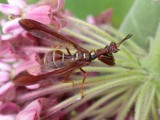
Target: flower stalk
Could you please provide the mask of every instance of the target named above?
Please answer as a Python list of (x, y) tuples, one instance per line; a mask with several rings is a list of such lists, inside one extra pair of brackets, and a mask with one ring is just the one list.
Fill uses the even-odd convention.
[[(56, 83), (54, 78), (47, 79), (44, 83), (37, 83), (37, 88), (34, 86), (24, 86), (22, 87), (16, 86), (7, 81), (1, 83), (3, 87), (1, 91), (3, 101), (7, 101), (16, 102), (17, 106), (16, 107), (21, 110), (17, 112), (17, 120), (23, 116), (30, 118), (53, 119), (69, 117), (69, 119), (79, 120), (91, 118), (92, 120), (112, 118), (118, 120), (131, 119), (135, 117), (135, 120), (146, 120), (149, 115), (156, 120), (158, 117), (158, 109), (160, 106), (160, 94), (159, 89), (160, 84), (159, 80), (160, 72), (160, 61), (159, 63), (160, 55), (159, 51), (160, 37), (160, 24), (155, 39), (151, 47), (149, 54), (147, 54), (147, 51), (135, 43), (133, 38), (123, 43), (120, 47), (120, 51), (114, 55), (116, 66), (108, 66), (95, 59), (89, 66), (82, 67), (88, 74), (83, 86), (84, 98), (81, 97), (80, 88), (82, 81), (83, 75), (79, 71), (74, 73), (67, 79), (74, 80), (74, 87), (71, 81), (68, 83)], [(51, 27), (56, 29), (58, 31), (62, 31), (62, 35), (73, 38), (71, 40), (90, 51), (91, 50), (95, 50), (103, 48), (107, 45), (109, 45), (111, 41), (116, 43), (125, 37), (125, 36), (113, 27), (106, 25), (97, 25), (97, 27), (77, 18), (69, 16), (64, 14), (63, 6), (64, 2), (63, 0), (45, 1), (45, 0), (39, 4), (28, 6), (24, 3), (25, 9), (17, 7), (12, 7), (12, 4), (7, 6), (18, 11), (14, 14), (18, 14), (17, 18), (8, 22), (3, 28), (4, 33), (13, 34), (13, 38), (3, 40), (4, 36), (2, 34), (1, 40), (0, 53), (2, 54), (6, 53), (9, 58), (14, 58), (14, 61), (8, 63), (12, 65), (12, 69), (16, 68), (14, 73), (11, 74), (14, 78), (16, 71), (29, 71), (32, 65), (39, 65), (43, 68), (43, 57), (50, 51), (57, 49), (62, 50), (59, 48), (54, 48), (50, 45), (52, 41), (44, 40), (40, 36), (39, 39), (36, 38), (22, 29), (18, 22), (19, 19), (24, 18), (33, 19), (36, 21), (38, 17), (38, 21)], [(2, 74), (9, 74), (9, 72), (14, 70), (6, 69), (2, 66), (6, 60), (3, 55), (1, 64)], [(42, 9), (44, 9), (43, 15), (37, 16)], [(72, 53), (79, 52), (74, 49), (69, 51)], [(48, 71), (40, 71), (44, 74), (53, 68), (49, 68)], [(128, 111), (134, 111), (135, 115), (129, 113)], [(15, 98), (12, 94), (18, 92)], [(79, 110), (81, 106), (84, 106), (83, 110)], [(6, 94), (12, 97), (7, 99)], [(25, 113), (32, 113), (33, 116), (28, 117), (30, 114)], [(7, 5), (1, 4), (0, 8)], [(107, 33), (108, 30), (114, 37)], [(57, 45), (61, 43), (57, 39)], [(23, 2), (23, 0), (17, 0), (15, 1)], [(61, 79), (57, 79), (57, 81), (62, 81)], [(11, 27), (7, 25), (11, 23)], [(65, 25), (69, 22), (68, 26)], [(13, 93), (9, 92), (13, 90)], [(136, 109), (133, 109), (134, 105)], [(60, 113), (61, 110), (62, 116)]]

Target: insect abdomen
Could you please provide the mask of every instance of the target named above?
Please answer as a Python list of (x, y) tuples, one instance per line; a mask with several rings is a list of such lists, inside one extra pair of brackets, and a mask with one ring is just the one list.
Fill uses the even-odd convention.
[(83, 59), (81, 60), (91, 61), (91, 54), (89, 53), (76, 52), (73, 56), (74, 61), (75, 60), (78, 60)]
[(46, 54), (44, 58), (44, 64), (52, 64), (52, 66), (60, 67), (69, 62), (72, 60), (72, 56), (71, 55), (67, 55), (63, 53), (63, 52), (59, 50), (54, 50), (56, 51), (51, 51)]

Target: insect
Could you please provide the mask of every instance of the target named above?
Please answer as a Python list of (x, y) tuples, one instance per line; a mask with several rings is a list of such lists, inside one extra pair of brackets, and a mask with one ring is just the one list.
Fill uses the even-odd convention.
[[(53, 29), (49, 27), (48, 26), (33, 20), (29, 19), (20, 19), (19, 23), (24, 29), (34, 36), (41, 39), (53, 41), (54, 45), (59, 47), (59, 49), (55, 50), (49, 52), (44, 56), (43, 61), (45, 67), (41, 67), (42, 71), (44, 71), (48, 68), (52, 69), (52, 71), (51, 71), (36, 75), (33, 75), (27, 71), (27, 70), (20, 73), (13, 78), (13, 83), (24, 86), (26, 85), (30, 85), (43, 82), (49, 79), (53, 79), (58, 80), (63, 76), (63, 81), (67, 81), (67, 79), (74, 71), (78, 69), (83, 73), (83, 77), (82, 82), (80, 86), (80, 90), (82, 97), (84, 96), (83, 87), (84, 82), (87, 75), (86, 71), (84, 71), (82, 67), (89, 65), (92, 61), (98, 58), (98, 60), (106, 64), (111, 66), (115, 64), (115, 62), (114, 57), (112, 53), (114, 53), (118, 52), (120, 44), (131, 37), (132, 35), (130, 34), (126, 36), (123, 40), (116, 44), (115, 42), (111, 42), (110, 45), (106, 45), (104, 48), (92, 51), (87, 50), (82, 47), (70, 39), (59, 33)], [(72, 48), (76, 50), (75, 54), (71, 54), (70, 49)], [(67, 54), (61, 51), (62, 48), (66, 50)]]

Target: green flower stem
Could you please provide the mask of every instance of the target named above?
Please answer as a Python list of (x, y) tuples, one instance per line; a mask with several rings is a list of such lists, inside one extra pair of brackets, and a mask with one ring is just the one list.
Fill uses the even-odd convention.
[(74, 120), (81, 120), (88, 116), (91, 112), (92, 114), (92, 111), (96, 110), (99, 106), (103, 104), (108, 100), (117, 95), (120, 95), (118, 94), (125, 92), (123, 91), (127, 91), (128, 87), (126, 86), (122, 88), (121, 88), (117, 91), (113, 91), (112, 93), (108, 94), (107, 94), (99, 100), (96, 102), (90, 107), (83, 112), (79, 114), (77, 114), (79, 115), (75, 117)]
[(92, 44), (96, 46), (103, 47), (105, 46), (103, 44), (92, 39), (88, 37), (81, 34), (75, 32), (71, 30), (64, 28), (63, 30), (64, 32), (73, 36), (84, 40), (85, 41), (90, 42), (88, 43)]
[(73, 96), (75, 97), (70, 97), (70, 98), (54, 106), (47, 110), (45, 114), (47, 115), (45, 116), (43, 117), (45, 118), (52, 114), (59, 112), (60, 110), (65, 108), (71, 105), (76, 103), (82, 99), (80, 94), (78, 95)]
[(77, 18), (71, 17), (66, 17), (69, 18), (67, 19), (76, 23), (78, 23), (87, 27), (94, 31), (96, 32), (94, 33), (97, 33), (103, 36), (105, 37), (103, 38), (107, 38), (112, 41), (115, 41), (114, 38), (107, 33), (97, 27), (90, 24)]
[[(98, 46), (93, 45), (83, 44), (83, 47), (88, 49), (89, 50), (95, 50), (101, 48)], [(104, 47), (104, 46), (103, 45), (103, 47)]]
[(127, 67), (131, 69), (135, 69), (142, 70), (140, 64), (137, 64), (132, 62), (126, 61), (129, 59), (116, 59), (116, 65), (122, 67), (126, 68)]
[[(127, 101), (124, 106), (124, 109), (121, 109), (121, 110), (118, 115), (117, 118), (117, 120), (124, 120), (128, 113), (130, 109), (134, 103), (140, 90), (140, 88), (137, 88), (136, 90), (136, 87), (134, 92), (129, 100), (128, 104)], [(127, 100), (128, 100), (128, 99), (127, 98)], [(127, 104), (126, 105), (126, 103), (127, 103)]]
[[(120, 97), (112, 101), (112, 102), (105, 106), (95, 111), (93, 114), (94, 114), (98, 117), (96, 117), (92, 120), (99, 120), (105, 117), (109, 117), (113, 115), (119, 111), (120, 107), (118, 109), (117, 106), (120, 105), (120, 102), (121, 104), (124, 99), (124, 96), (120, 96)], [(91, 114), (92, 116), (92, 113)]]
[(158, 73), (156, 74), (160, 75), (160, 45), (159, 47), (160, 43), (160, 24), (156, 34), (155, 40), (152, 42), (155, 42), (151, 45), (154, 45), (150, 48), (152, 48), (148, 56), (142, 61), (142, 65), (148, 70), (152, 71), (154, 73)]
[(65, 114), (71, 111), (72, 110), (73, 110), (82, 104), (90, 100), (91, 99), (99, 97), (103, 95), (112, 94), (112, 92), (117, 91), (117, 89), (121, 89), (125, 88), (123, 89), (127, 88), (125, 89), (132, 87), (130, 85), (126, 86), (118, 86), (114, 88), (109, 89), (108, 88), (106, 92), (104, 89), (104, 92), (103, 90), (101, 94), (90, 94), (86, 96), (88, 97), (85, 97), (80, 101), (78, 103), (71, 106), (65, 109), (64, 112)]
[(110, 44), (110, 40), (107, 39), (97, 34), (96, 34), (92, 31), (86, 28), (85, 30), (83, 27), (81, 27), (77, 26), (77, 29), (81, 30), (81, 33), (86, 34), (92, 37), (97, 38), (95, 39), (107, 45), (108, 44)]
[(148, 116), (148, 114), (150, 111), (154, 98), (156, 89), (155, 85), (149, 82), (146, 82), (143, 84), (137, 99), (135, 111), (135, 120), (146, 120)]
[[(98, 85), (98, 86), (85, 91), (85, 97), (86, 97), (91, 94), (92, 95), (99, 95), (103, 93), (103, 91), (105, 91), (114, 87), (130, 83), (133, 83), (143, 81), (144, 77), (142, 75), (141, 77), (139, 76), (137, 77), (133, 77), (124, 79), (120, 79), (115, 81), (110, 81), (112, 82), (105, 83), (101, 85)], [(46, 117), (51, 114), (58, 112), (58, 111), (67, 107), (77, 102), (81, 99), (81, 95), (79, 92), (79, 94), (69, 98), (69, 99), (66, 100), (60, 103), (55, 106), (52, 107), (46, 111), (47, 116), (44, 117)]]
[(119, 67), (110, 67), (106, 65), (107, 66), (102, 67), (96, 66), (90, 66), (84, 67), (84, 70), (88, 72), (93, 72), (91, 71), (96, 72), (104, 73), (109, 72), (113, 73), (117, 73), (121, 72), (119, 73), (124, 72), (129, 69), (125, 68)]
[(155, 100), (152, 105), (152, 112), (153, 120), (159, 120), (159, 117), (158, 106), (157, 107)]
[(125, 49), (121, 49), (130, 59), (131, 62), (135, 63), (135, 65), (138, 65), (138, 62), (136, 57), (133, 53), (132, 55), (130, 51)]
[[(62, 94), (62, 92), (66, 92), (70, 91), (74, 89), (78, 89), (79, 91), (79, 87), (82, 82), (82, 80), (77, 81), (73, 82), (75, 83), (74, 87), (71, 82), (69, 83), (61, 83), (56, 85), (52, 85), (49, 87), (36, 90), (35, 90), (32, 92), (26, 93), (22, 95), (17, 97), (17, 100), (22, 103), (25, 102), (27, 101), (25, 100), (31, 100), (35, 98), (50, 94)], [(83, 88), (84, 87), (85, 88), (92, 87), (98, 84), (98, 83), (92, 83), (88, 84), (84, 84)]]
[(156, 101), (157, 100), (156, 104), (159, 109), (160, 105), (160, 92), (159, 88), (156, 92), (156, 99), (157, 97)]
[[(117, 74), (119, 73), (115, 74), (111, 74), (100, 76), (94, 77), (90, 77), (86, 79), (85, 83), (99, 82), (103, 82), (103, 84), (105, 80), (105, 82), (109, 82), (112, 81), (110, 82), (117, 81), (123, 79), (128, 79), (126, 78), (131, 79), (135, 77), (142, 77), (143, 76), (142, 73), (140, 73), (136, 71), (135, 72), (131, 72), (121, 73)], [(81, 79), (79, 80), (75, 80), (77, 81), (81, 81)]]

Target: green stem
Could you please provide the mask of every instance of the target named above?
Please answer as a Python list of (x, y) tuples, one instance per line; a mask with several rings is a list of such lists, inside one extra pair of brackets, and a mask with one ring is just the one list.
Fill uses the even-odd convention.
[(120, 108), (117, 108), (117, 106), (121, 104), (121, 103), (124, 99), (124, 96), (123, 95), (113, 101), (111, 103), (100, 109), (96, 110), (96, 113), (93, 114), (97, 114), (95, 118), (92, 120), (100, 120), (105, 117), (108, 116), (108, 117), (113, 115), (113, 114), (118, 112)]
[(77, 29), (81, 31), (81, 33), (86, 34), (92, 37), (96, 38), (96, 40), (97, 40), (104, 43), (104, 44), (108, 44), (111, 42), (109, 40), (98, 34), (96, 34), (92, 31), (86, 28), (85, 30), (84, 28), (80, 26), (76, 26)]
[(109, 73), (107, 72), (114, 73), (122, 73), (127, 71), (131, 71), (126, 68), (118, 67), (110, 67), (106, 66), (102, 67), (96, 66), (86, 66), (88, 67), (84, 67), (85, 71), (89, 72), (93, 71), (94, 72), (107, 73), (105, 72)]
[(76, 23), (78, 23), (87, 27), (99, 34), (105, 37), (106, 38), (107, 38), (112, 41), (115, 41), (114, 38), (107, 33), (97, 27), (92, 25), (77, 18), (72, 17), (68, 17), (68, 20), (72, 21)]
[[(114, 87), (115, 87), (127, 84), (132, 84), (136, 82), (139, 82), (144, 80), (143, 78), (145, 77), (141, 76), (143, 77), (137, 76), (139, 77), (132, 77), (129, 79), (130, 78), (122, 79), (108, 83), (105, 83), (101, 85), (99, 85), (86, 91), (85, 91), (84, 95), (85, 93), (85, 97), (86, 97), (91, 94), (97, 96), (103, 93), (103, 91), (105, 91)], [(51, 114), (56, 113), (60, 110), (65, 108), (77, 102), (81, 99), (81, 95), (80, 93), (76, 95), (72, 97), (71, 97), (68, 99), (58, 104), (57, 105), (52, 107), (46, 111), (47, 116), (46, 114), (45, 118), (46, 117)]]
[(122, 88), (117, 91), (118, 90), (111, 92), (113, 93), (107, 94), (107, 95), (103, 97), (99, 100), (96, 102), (90, 107), (86, 110), (74, 118), (74, 120), (81, 120), (88, 116), (90, 112), (91, 113), (93, 111), (101, 105), (105, 103), (108, 99), (110, 99), (115, 96), (127, 90), (127, 88), (125, 87), (123, 88)]
[(75, 104), (65, 109), (64, 112), (66, 114), (70, 112), (70, 111), (75, 109), (79, 106), (88, 101), (94, 98), (99, 98), (100, 96), (112, 94), (112, 92), (117, 91), (117, 89), (121, 91), (121, 89), (126, 89), (132, 87), (129, 85), (127, 86), (117, 86), (116, 88), (108, 89), (107, 91), (103, 91), (102, 94), (97, 95), (95, 94), (91, 94), (86, 97), (85, 96), (82, 100)]
[(159, 120), (159, 117), (158, 106), (157, 106), (155, 101), (154, 100), (152, 107), (152, 112), (153, 120)]
[(92, 39), (88, 37), (81, 34), (75, 32), (71, 30), (64, 28), (63, 31), (73, 36), (81, 39), (85, 41), (91, 43), (89, 44), (94, 44), (96, 46), (104, 47), (104, 45), (103, 44)]
[[(128, 99), (127, 100), (129, 100), (129, 102), (128, 103), (126, 102), (125, 104), (127, 105), (124, 105), (124, 108), (120, 111), (120, 113), (118, 114), (117, 118), (118, 120), (124, 120), (127, 115), (127, 114), (132, 106), (133, 105), (140, 90), (140, 87), (138, 88), (134, 91), (133, 95)], [(127, 103), (127, 104), (126, 103)]]

